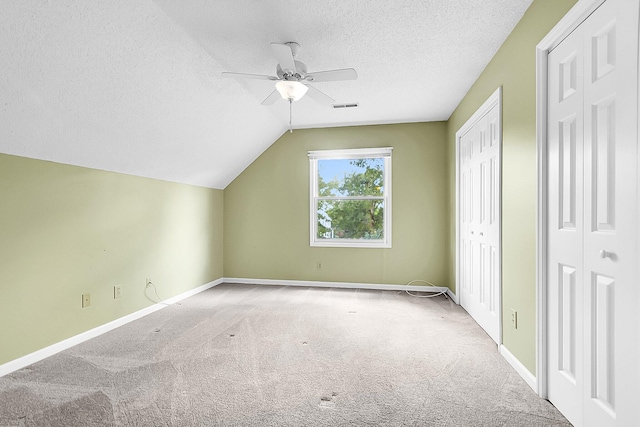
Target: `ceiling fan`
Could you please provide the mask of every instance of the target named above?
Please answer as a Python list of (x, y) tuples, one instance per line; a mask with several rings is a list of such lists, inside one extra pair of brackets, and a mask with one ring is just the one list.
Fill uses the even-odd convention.
[[(278, 63), (276, 67), (276, 76), (228, 72), (222, 72), (223, 77), (267, 80), (276, 81), (275, 90), (260, 104), (265, 105), (272, 105), (281, 97), (291, 103), (300, 99), (308, 93), (309, 97), (323, 105), (330, 106), (336, 101), (313, 86), (309, 85), (308, 82), (319, 82), (353, 80), (357, 79), (357, 73), (355, 69), (351, 68), (314, 72), (308, 72), (305, 64), (295, 59), (300, 49), (300, 45), (295, 42), (288, 42), (283, 44), (277, 43), (270, 43), (272, 51)], [(291, 116), (290, 118), (290, 131), (291, 129)]]

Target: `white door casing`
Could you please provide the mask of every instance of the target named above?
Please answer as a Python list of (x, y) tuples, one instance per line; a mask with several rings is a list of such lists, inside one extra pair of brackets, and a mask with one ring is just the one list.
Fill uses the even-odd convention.
[(638, 193), (638, 107), (638, 0), (609, 0), (601, 4), (581, 5), (580, 25), (574, 28), (561, 21), (567, 36), (559, 37), (557, 46), (547, 46), (548, 82), (546, 140), (539, 140), (542, 150), (541, 181), (539, 224), (543, 230), (539, 255), (539, 315), (542, 319), (537, 340), (545, 351), (539, 352), (538, 378), (545, 377), (540, 389), (575, 426), (617, 426), (640, 425), (640, 414), (636, 400), (640, 391), (636, 313), (640, 307), (638, 287), (637, 213)]
[(500, 231), (501, 145), (501, 88), (497, 89), (490, 97), (459, 130), (456, 134), (457, 180), (456, 228), (457, 232), (457, 292), (461, 304), (496, 343), (501, 344), (501, 245)]

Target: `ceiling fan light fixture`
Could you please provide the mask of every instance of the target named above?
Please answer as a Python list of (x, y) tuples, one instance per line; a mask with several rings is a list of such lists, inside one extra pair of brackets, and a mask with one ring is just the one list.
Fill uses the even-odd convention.
[(309, 88), (305, 85), (297, 81), (293, 81), (281, 80), (276, 83), (276, 88), (284, 100), (296, 101), (302, 98), (306, 93)]

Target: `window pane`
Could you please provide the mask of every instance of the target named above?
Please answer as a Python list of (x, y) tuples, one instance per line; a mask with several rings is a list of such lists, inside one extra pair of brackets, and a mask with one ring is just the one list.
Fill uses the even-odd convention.
[(363, 159), (332, 159), (318, 160), (318, 196), (382, 196), (384, 191), (384, 158), (365, 158)]
[(318, 226), (317, 239), (354, 239), (377, 240), (383, 239), (384, 221), (383, 222), (384, 208), (384, 204), (383, 200), (342, 200), (337, 201), (318, 200)]

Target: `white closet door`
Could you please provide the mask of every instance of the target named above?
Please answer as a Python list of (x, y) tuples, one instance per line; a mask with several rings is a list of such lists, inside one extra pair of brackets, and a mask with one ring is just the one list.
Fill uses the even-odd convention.
[(592, 426), (623, 426), (640, 425), (637, 408), (640, 404), (640, 379), (637, 375), (638, 354), (633, 350), (640, 333), (632, 327), (638, 314), (638, 290), (636, 236), (637, 218), (636, 212), (637, 174), (637, 97), (638, 1), (620, 0), (609, 0), (583, 25), (585, 34), (584, 125), (586, 130), (584, 143), (585, 173), (585, 223), (584, 246), (585, 304), (587, 308), (585, 320), (585, 419)]
[(460, 193), (459, 197), (460, 241), (460, 303), (496, 343), (500, 343), (500, 201), (500, 105), (494, 105), (489, 111), (474, 121), (459, 138), (459, 153)]
[(583, 319), (584, 315), (583, 238), (584, 215), (583, 202), (583, 66), (582, 33), (578, 28), (548, 55), (549, 74), (548, 115), (548, 196), (549, 200), (548, 223), (548, 312), (550, 317), (548, 331), (549, 366), (548, 387), (549, 400), (575, 425), (582, 425), (583, 413), (582, 400), (584, 361)]
[(638, 222), (637, 217), (637, 98), (638, 0), (608, 0), (549, 55), (549, 218), (548, 253), (549, 399), (577, 426), (639, 426), (638, 332), (634, 327), (639, 306), (636, 239)]

